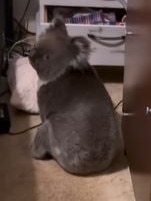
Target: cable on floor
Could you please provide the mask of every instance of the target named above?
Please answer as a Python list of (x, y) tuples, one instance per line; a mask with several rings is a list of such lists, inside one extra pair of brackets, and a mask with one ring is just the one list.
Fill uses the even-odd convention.
[[(38, 124), (27, 129), (17, 132), (11, 132), (7, 133), (14, 136), (15, 135), (19, 135), (25, 133), (38, 127), (42, 125), (42, 123)], [(123, 101), (124, 100), (120, 100), (116, 106), (115, 105), (114, 110), (116, 110)]]
[(14, 136), (15, 135), (19, 135), (25, 133), (38, 127), (42, 125), (42, 123), (41, 123), (39, 124), (38, 124), (34, 126), (30, 127), (27, 129), (17, 132), (10, 132), (7, 134)]
[(115, 105), (114, 110), (116, 110), (118, 108), (123, 101), (124, 100), (121, 100)]
[[(96, 78), (101, 85), (102, 85), (102, 82), (98, 72), (97, 71), (94, 67), (90, 66), (93, 73)], [(114, 110), (116, 110), (118, 108), (123, 101), (124, 100), (121, 100), (115, 105)]]

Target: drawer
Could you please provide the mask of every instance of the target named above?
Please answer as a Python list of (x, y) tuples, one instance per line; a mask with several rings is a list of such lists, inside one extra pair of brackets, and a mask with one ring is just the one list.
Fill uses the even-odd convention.
[[(125, 26), (116, 25), (94, 25), (74, 24), (66, 24), (67, 29), (69, 33), (69, 35), (74, 36), (83, 36), (87, 37), (90, 42), (92, 51), (91, 53), (90, 60), (90, 64), (93, 65), (115, 66), (124, 66), (124, 56), (125, 44), (124, 40), (125, 40), (126, 31)], [(37, 28), (37, 36), (43, 32), (48, 28), (49, 24), (50, 23), (40, 23), (40, 26), (38, 23)]]
[(98, 10), (103, 9), (103, 12), (106, 12), (106, 8), (107, 9), (112, 12), (118, 12), (117, 23), (113, 25), (109, 25), (101, 23), (100, 24), (86, 23), (76, 24), (67, 22), (66, 26), (70, 36), (83, 36), (87, 37), (90, 42), (92, 51), (90, 57), (90, 64), (94, 65), (113, 66), (124, 66), (124, 61), (125, 39), (126, 31), (125, 26), (120, 24), (119, 18), (122, 19), (121, 16), (125, 15), (125, 10), (122, 2), (126, 2), (126, 0), (73, 0), (65, 0), (67, 1), (61, 0), (40, 0), (40, 10), (38, 15), (37, 13), (37, 37), (43, 32), (44, 32), (51, 22), (53, 18), (53, 9), (59, 7), (68, 8), (72, 10), (73, 8), (78, 13), (77, 9), (81, 7), (85, 9), (86, 8), (91, 8), (94, 10)]
[(111, 8), (123, 8), (122, 1), (124, 2), (126, 0), (78, 0), (74, 1), (70, 0), (40, 0), (40, 6), (44, 5), (65, 6), (72, 6), (89, 7), (100, 7), (104, 8), (102, 7)]

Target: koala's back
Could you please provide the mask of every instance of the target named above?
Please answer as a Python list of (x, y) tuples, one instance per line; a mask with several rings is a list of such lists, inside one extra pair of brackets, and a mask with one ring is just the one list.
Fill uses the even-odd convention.
[(116, 151), (119, 136), (112, 104), (111, 100), (103, 84), (97, 80), (93, 73), (83, 73), (74, 71), (63, 76), (59, 79), (40, 88), (38, 95), (39, 97), (39, 103), (41, 114), (43, 119), (48, 119), (52, 127), (53, 133), (50, 133), (50, 145), (51, 153), (58, 162), (68, 171), (77, 174), (86, 174), (103, 170), (111, 163)]

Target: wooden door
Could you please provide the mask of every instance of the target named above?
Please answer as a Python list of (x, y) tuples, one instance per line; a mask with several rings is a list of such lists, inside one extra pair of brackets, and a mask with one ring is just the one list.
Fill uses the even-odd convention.
[(126, 147), (128, 160), (130, 168), (135, 195), (137, 201), (151, 201), (151, 1), (137, 0), (128, 0), (127, 31), (128, 35), (126, 41), (126, 56), (125, 61), (124, 84), (124, 89), (123, 98), (124, 102), (123, 107), (123, 119), (122, 123), (123, 131)]

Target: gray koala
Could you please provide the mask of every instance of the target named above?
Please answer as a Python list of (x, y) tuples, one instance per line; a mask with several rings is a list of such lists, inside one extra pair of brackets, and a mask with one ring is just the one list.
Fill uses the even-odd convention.
[(83, 37), (70, 37), (67, 32), (64, 22), (60, 17), (56, 17), (53, 23), (41, 37), (31, 52), (29, 58), (31, 64), (38, 74), (41, 83), (38, 92), (38, 99), (42, 123), (36, 135), (32, 144), (32, 156), (38, 159), (45, 159), (48, 155), (55, 159), (64, 169), (70, 173), (78, 175), (86, 175), (100, 172), (108, 167), (116, 155), (119, 145), (119, 134), (116, 120), (111, 100), (103, 84), (97, 80), (88, 63), (88, 58), (90, 51), (90, 45), (87, 39)]

